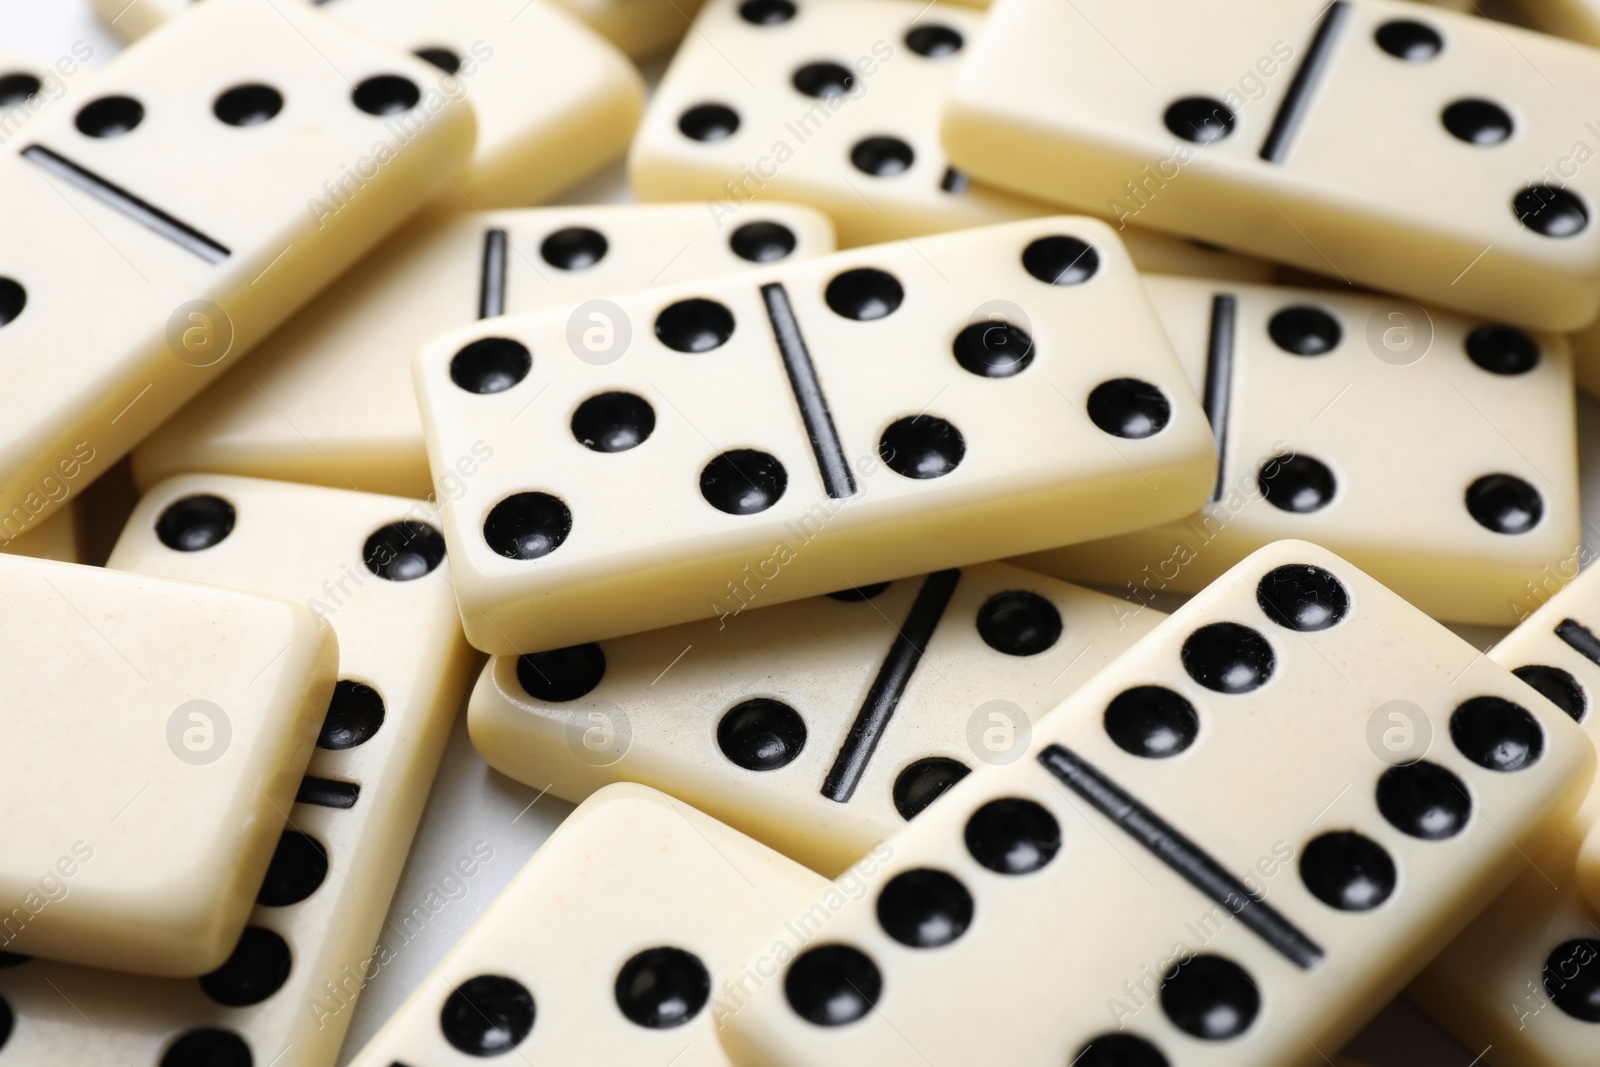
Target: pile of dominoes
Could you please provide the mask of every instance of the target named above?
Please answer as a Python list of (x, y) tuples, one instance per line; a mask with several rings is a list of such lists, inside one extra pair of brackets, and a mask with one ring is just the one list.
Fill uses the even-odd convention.
[[(94, 0), (108, 36), (45, 55), (0, 54), (0, 1067), (460, 1067), (487, 1062), (570, 1067), (1284, 1067), (1385, 1056), (1370, 1024), (1404, 999), (1494, 1067), (1595, 1067), (1600, 1046), (1600, 580), (1579, 500), (1579, 437), (1600, 427), (1600, 318), (1600, 0), (1526, 0), (1504, 10), (1397, 0), (213, 0)], [(438, 893), (397, 896), (424, 821), (462, 780), (436, 778), (457, 722), (473, 780), (560, 825), (499, 888), (427, 926), (503, 854), (459, 824)], [(365, 992), (387, 982), (379, 1022), (351, 1027)]]

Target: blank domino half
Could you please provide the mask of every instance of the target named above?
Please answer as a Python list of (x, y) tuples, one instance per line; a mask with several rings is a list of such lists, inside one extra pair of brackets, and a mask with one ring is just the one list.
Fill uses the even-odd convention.
[(461, 636), (440, 536), (417, 516), (423, 505), (396, 498), (222, 476), (194, 476), (164, 481), (139, 503), (111, 557), (110, 567), (279, 595), (303, 602), (339, 636), (338, 685), (318, 709), (317, 748), (290, 808), (285, 797), (277, 822), (288, 821), (260, 888), (248, 925), (226, 964), (201, 979), (153, 981), (37, 960), (0, 970), (0, 991), (17, 1020), (0, 1063), (71, 1063), (91, 1067), (265, 1067), (332, 1067), (364, 982), (394, 959), (380, 928), (475, 657)]
[[(1518, 852), (1537, 853), (1559, 834), (1589, 783), (1595, 755), (1572, 720), (1515, 677), (1340, 558), (1304, 542), (1283, 541), (1257, 552), (1185, 605), (1038, 723), (1026, 758), (971, 774), (883, 847), (890, 854), (863, 899), (844, 904), (786, 970), (732, 1011), (722, 1040), (740, 1064), (954, 1064), (1290, 1067), (1322, 1063), (1514, 877)], [(1427, 760), (1396, 769), (1380, 756), (1384, 713), (1397, 705), (1435, 730)]]
[(239, 935), (312, 748), (319, 717), (333, 691), (337, 643), (305, 607), (284, 601), (12, 555), (0, 555), (0, 591), (8, 607), (0, 626), (7, 695), (0, 803), (6, 847), (0, 855), (0, 949), (151, 974), (196, 975), (226, 959)]
[(1600, 176), (1574, 156), (1574, 141), (1590, 138), (1584, 101), (1600, 92), (1600, 54), (1572, 43), (1472, 16), (1390, 0), (1300, 0), (1263, 6), (1250, 0), (1197, 8), (1181, 0), (1092, 0), (1062, 5), (1049, 0), (1019, 0), (997, 6), (959, 73), (944, 114), (943, 137), (954, 163), (980, 178), (1044, 199), (1207, 240), (1328, 275), (1524, 327), (1568, 331), (1589, 324), (1600, 308)]
[(477, 213), (411, 225), (363, 261), (259, 347), (248, 364), (221, 380), (144, 442), (134, 453), (134, 475), (144, 487), (178, 472), (206, 470), (424, 497), (432, 486), (409, 362), (433, 336), (489, 316), (556, 308), (577, 309), (586, 329), (593, 324), (579, 305), (610, 294), (744, 271), (759, 263), (812, 257), (833, 250), (832, 226), (818, 211), (796, 205), (769, 203), (722, 227), (699, 204), (561, 207)]
[(642, 786), (617, 784), (596, 793), (568, 817), (377, 1035), (351, 1061), (351, 1067), (469, 1067), (497, 1055), (513, 1063), (671, 1065), (675, 1067), (731, 1067), (716, 1042), (730, 990), (769, 979), (817, 922), (806, 910), (829, 889), (829, 882), (677, 800)]
[[(754, 582), (760, 603), (774, 603), (1150, 525), (1192, 511), (1215, 480), (1215, 453), (1205, 421), (1120, 242), (1105, 224), (1082, 218), (1048, 218), (868, 248), (705, 283), (618, 297), (603, 334), (588, 346), (567, 313), (505, 318), (437, 339), (415, 367), (428, 449), (469, 641), (492, 654), (541, 651), (728, 613), (740, 606), (735, 583)], [(446, 482), (457, 462), (487, 448), (495, 455), (473, 478)]]
[[(968, 8), (903, 0), (713, 0), (702, 11), (655, 94), (629, 156), (630, 185), (643, 200), (706, 200), (722, 221), (737, 222), (769, 196), (813, 204), (834, 219), (844, 248), (1055, 213), (1054, 207), (978, 184), (950, 166), (939, 143), (939, 112), (965, 49), (983, 27), (983, 15)], [(1139, 268), (1267, 281), (1270, 265), (1146, 231), (1126, 230), (1121, 234)]]
[(1162, 613), (1002, 564), (986, 564), (861, 589), (548, 653), (490, 660), (469, 703), (469, 728), (477, 751), (497, 770), (567, 800), (578, 801), (609, 781), (636, 781), (659, 788), (827, 875), (836, 874), (895, 831), (974, 766), (1017, 759), (1027, 746), (1034, 721), (1155, 626)]
[[(0, 539), (15, 537), (101, 473), (301, 303), (440, 189), (470, 150), (474, 120), (466, 104), (422, 93), (438, 71), (422, 61), (379, 46), (311, 9), (259, 0), (210, 0), (171, 28), (132, 47), (74, 88), (68, 106), (49, 108), (26, 124), (15, 150), (0, 157), (0, 196), (13, 212), (0, 260), (0, 359), (22, 366), (38, 351), (54, 352), (45, 368), (12, 381), (0, 404)], [(93, 315), (85, 311), (84, 292), (94, 292)]]
[(1564, 337), (1530, 333), (1382, 297), (1147, 276), (1146, 287), (1211, 421), (1222, 457), (1220, 478), (1200, 512), (1180, 522), (1030, 557), (1024, 563), (1066, 578), (1111, 583), (1146, 599), (1161, 589), (1195, 592), (1252, 551), (1282, 537), (1303, 537), (1336, 552), (1436, 618), (1504, 626), (1517, 623), (1519, 602), (1552, 562), (1571, 556), (1580, 523), (1571, 360)]

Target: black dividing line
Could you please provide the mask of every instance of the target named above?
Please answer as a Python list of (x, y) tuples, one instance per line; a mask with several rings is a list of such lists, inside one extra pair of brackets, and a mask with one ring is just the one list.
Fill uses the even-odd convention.
[(961, 194), (966, 192), (970, 183), (970, 178), (967, 173), (951, 167), (946, 169), (941, 182), (941, 190), (953, 194)]
[(1225, 477), (1225, 439), (1236, 339), (1237, 302), (1233, 295), (1219, 294), (1213, 297), (1208, 341), (1203, 399), (1204, 410), (1212, 429), (1218, 452), (1218, 473), (1211, 500), (1221, 500)]
[(1319, 946), (1197, 846), (1082, 759), (1062, 746), (1051, 744), (1037, 757), (1047, 770), (1211, 900), (1224, 906), (1273, 948), (1302, 969), (1311, 969), (1323, 960), (1325, 953)]
[(1289, 145), (1301, 125), (1317, 86), (1328, 66), (1338, 31), (1349, 13), (1349, 4), (1344, 0), (1335, 0), (1326, 11), (1319, 23), (1304, 61), (1298, 69), (1276, 114), (1271, 128), (1260, 152), (1260, 158), (1271, 163), (1281, 163), (1287, 153)]
[(357, 784), (309, 776), (303, 778), (296, 797), (296, 803), (312, 804), (337, 809), (349, 809), (355, 807), (361, 787)]
[(40, 145), (30, 145), (20, 153), (35, 164), (115, 210), (212, 264), (222, 263), (232, 254), (228, 248), (198, 230), (90, 171)]
[(924, 582), (871, 687), (823, 784), (822, 795), (842, 804), (851, 798), (908, 685), (925, 649), (949, 602), (960, 576), (959, 570), (951, 569), (930, 574)]
[(821, 477), (828, 495), (833, 498), (849, 497), (856, 492), (856, 486), (810, 357), (785, 289), (781, 283), (769, 283), (761, 287), (770, 322), (815, 455)]
[(1556, 626), (1555, 633), (1566, 644), (1593, 663), (1600, 665), (1600, 639), (1591, 631), (1576, 620), (1568, 618)]
[(479, 319), (486, 319), (505, 314), (505, 299), (507, 260), (507, 232), (502, 229), (490, 229), (485, 234), (480, 283), (480, 296)]

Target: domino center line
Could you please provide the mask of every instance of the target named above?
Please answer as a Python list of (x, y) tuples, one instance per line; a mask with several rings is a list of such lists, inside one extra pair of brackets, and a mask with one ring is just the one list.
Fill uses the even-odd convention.
[(1298, 967), (1308, 970), (1320, 963), (1326, 954), (1319, 946), (1196, 845), (1080, 757), (1060, 745), (1051, 744), (1037, 756), (1046, 769), (1199, 891), (1234, 914), (1243, 924)]
[(1600, 665), (1600, 639), (1591, 631), (1573, 619), (1567, 618), (1555, 627), (1555, 635), (1574, 650), (1595, 664)]
[(822, 793), (826, 798), (841, 803), (847, 802), (857, 787), (879, 743), (952, 596), (960, 576), (959, 569), (935, 572), (926, 578), (892, 644), (823, 784)]
[(507, 282), (507, 263), (508, 241), (506, 230), (492, 229), (485, 232), (480, 282), (479, 319), (486, 319), (505, 314), (505, 294)]
[(786, 291), (781, 283), (769, 283), (760, 287), (770, 323), (807, 431), (825, 489), (831, 498), (854, 496), (856, 484)]
[(1213, 502), (1221, 499), (1225, 482), (1226, 464), (1225, 439), (1236, 338), (1237, 303), (1234, 295), (1216, 294), (1213, 299), (1209, 327), (1205, 382), (1203, 392), (1203, 408), (1212, 429), (1218, 452), (1217, 478), (1211, 498)]
[(118, 212), (210, 263), (219, 265), (231, 256), (230, 250), (204, 233), (101, 177), (45, 147), (36, 144), (26, 147), (21, 153), (24, 158)]
[(1296, 72), (1260, 151), (1260, 158), (1270, 163), (1282, 163), (1287, 154), (1290, 143), (1303, 123), (1316, 89), (1328, 67), (1338, 34), (1351, 11), (1347, 0), (1335, 0), (1324, 13), (1318, 25), (1304, 61)]

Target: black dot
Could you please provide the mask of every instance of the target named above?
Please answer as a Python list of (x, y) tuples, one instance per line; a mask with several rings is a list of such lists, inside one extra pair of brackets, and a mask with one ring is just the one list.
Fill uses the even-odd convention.
[(1319, 460), (1302, 453), (1286, 458), (1274, 458), (1264, 462), (1258, 474), (1258, 486), (1268, 502), (1281, 510), (1303, 514), (1317, 511), (1331, 503), (1337, 489), (1337, 482), (1331, 470)]
[(1439, 54), (1443, 47), (1443, 40), (1436, 31), (1424, 24), (1407, 20), (1395, 20), (1382, 24), (1375, 33), (1375, 40), (1381, 49), (1392, 56), (1411, 62), (1430, 60)]
[(270, 907), (280, 907), (292, 905), (308, 898), (324, 881), (329, 865), (325, 847), (315, 839), (299, 831), (287, 830), (282, 834), (257, 897), (257, 904)]
[(416, 106), (421, 97), (420, 90), (415, 83), (404, 77), (393, 75), (377, 75), (366, 79), (357, 85), (352, 94), (352, 100), (361, 111), (380, 117), (396, 115), (407, 111)]
[(1465, 828), (1471, 813), (1471, 801), (1465, 784), (1453, 772), (1433, 762), (1420, 761), (1407, 765), (1391, 767), (1380, 777), (1376, 793), (1379, 810), (1391, 825), (1410, 836), (1426, 840), (1443, 840), (1454, 836)]
[(1099, 264), (1098, 254), (1094, 247), (1077, 238), (1059, 235), (1036, 239), (1027, 246), (1022, 255), (1022, 262), (1027, 272), (1037, 280), (1056, 285), (1073, 285), (1085, 283), (1096, 274)]
[(753, 771), (767, 771), (784, 767), (797, 758), (804, 746), (807, 734), (805, 724), (797, 711), (785, 703), (769, 698), (752, 698), (735, 705), (719, 721), (717, 732), (718, 745), (725, 757), (736, 766)]
[(279, 114), (284, 104), (283, 96), (275, 89), (264, 84), (252, 83), (231, 88), (220, 95), (214, 103), (213, 110), (217, 118), (227, 124), (239, 127), (259, 125), (268, 122)]
[(719, 104), (702, 104), (686, 110), (680, 117), (678, 127), (683, 134), (691, 139), (702, 142), (718, 141), (731, 137), (739, 128), (740, 118), (732, 108)]
[(75, 123), (79, 131), (88, 136), (98, 138), (116, 137), (130, 132), (140, 124), (144, 116), (144, 108), (137, 100), (126, 96), (106, 96), (98, 99), (84, 106), (77, 114)]
[(348, 750), (363, 744), (378, 732), (385, 718), (385, 707), (381, 695), (371, 686), (348, 679), (341, 679), (337, 683), (317, 741), (317, 747), (334, 751)]
[(461, 60), (458, 54), (451, 49), (441, 46), (429, 46), (416, 49), (414, 54), (446, 74), (453, 76), (459, 72), (461, 65)]
[(818, 98), (848, 93), (854, 87), (855, 77), (849, 69), (833, 62), (815, 62), (803, 66), (796, 70), (792, 78), (795, 89), (805, 95)]
[(1108, 1033), (1096, 1037), (1083, 1047), (1070, 1062), (1070, 1067), (1169, 1067), (1169, 1061), (1151, 1042), (1135, 1035), (1124, 1033)]
[(1175, 691), (1160, 686), (1146, 685), (1125, 690), (1110, 702), (1104, 716), (1104, 727), (1109, 737), (1123, 750), (1144, 758), (1166, 758), (1186, 750), (1195, 739), (1199, 726), (1197, 713), (1190, 702)]
[(593, 691), (604, 678), (607, 666), (605, 655), (598, 644), (590, 643), (542, 652), (525, 654), (518, 657), (516, 672), (519, 683), (527, 695), (537, 700), (556, 703), (576, 700)]
[(1447, 131), (1459, 140), (1479, 146), (1495, 145), (1506, 141), (1513, 132), (1513, 119), (1503, 108), (1491, 102), (1479, 99), (1465, 99), (1450, 103), (1441, 114), (1441, 120)]
[(1059, 611), (1049, 600), (1035, 593), (1024, 591), (1011, 591), (996, 594), (988, 598), (978, 611), (976, 625), (980, 635), (989, 647), (1010, 656), (1032, 656), (1043, 652), (1054, 646), (1063, 633), (1063, 625)]
[(24, 73), (0, 74), (0, 108), (10, 109), (21, 105), (38, 93), (42, 87), (40, 79), (32, 75)]
[(844, 602), (860, 602), (872, 599), (888, 588), (890, 582), (879, 582), (832, 592), (825, 594), (829, 598)]
[(1471, 330), (1464, 344), (1469, 358), (1482, 369), (1500, 375), (1518, 375), (1532, 370), (1539, 363), (1540, 351), (1538, 343), (1526, 333), (1516, 328), (1496, 325), (1483, 325)]
[(1318, 356), (1332, 351), (1340, 342), (1342, 331), (1338, 321), (1329, 313), (1319, 308), (1308, 306), (1292, 306), (1274, 313), (1268, 324), (1269, 337), (1281, 349), (1297, 356)]
[(897, 775), (892, 792), (894, 805), (901, 816), (909, 822), (969, 773), (970, 769), (959, 761), (946, 757), (927, 757), (911, 763)]
[(720, 454), (709, 462), (700, 474), (700, 489), (705, 500), (719, 510), (731, 515), (749, 515), (765, 511), (777, 503), (786, 489), (787, 475), (781, 463), (769, 453), (751, 449), (737, 449)]
[(929, 24), (911, 29), (905, 36), (905, 43), (914, 53), (930, 58), (943, 58), (957, 53), (963, 46), (964, 41), (962, 35), (954, 29), (940, 24)]
[(1171, 409), (1169, 402), (1159, 388), (1148, 382), (1131, 378), (1118, 378), (1101, 383), (1090, 394), (1087, 401), (1087, 411), (1092, 422), (1103, 432), (1125, 439), (1142, 439), (1155, 435), (1165, 428), (1170, 419)]
[(515, 979), (497, 975), (479, 975), (461, 984), (447, 998), (440, 1014), (440, 1025), (443, 1036), (453, 1048), (469, 1055), (485, 1057), (503, 1054), (519, 1045), (531, 1031), (536, 1015), (534, 998), (528, 989)]
[(1584, 689), (1570, 673), (1560, 668), (1541, 665), (1529, 665), (1514, 669), (1513, 673), (1552, 702), (1576, 722), (1581, 722), (1585, 719), (1587, 702)]
[(671, 304), (658, 315), (655, 324), (655, 334), (664, 345), (676, 351), (686, 353), (703, 353), (720, 347), (732, 336), (735, 324), (732, 314), (724, 305), (707, 299), (693, 298)]
[(793, 252), (797, 244), (796, 235), (786, 226), (772, 221), (759, 221), (741, 225), (732, 233), (729, 243), (734, 253), (744, 260), (761, 263), (782, 261)]
[(451, 360), (450, 373), (453, 382), (462, 389), (477, 394), (492, 394), (510, 389), (522, 381), (531, 370), (532, 356), (528, 348), (516, 340), (500, 337), (486, 337), (471, 342), (459, 350)]
[(1517, 476), (1497, 473), (1480, 477), (1469, 486), (1465, 495), (1466, 507), (1473, 518), (1481, 525), (1493, 532), (1505, 534), (1519, 534), (1527, 532), (1537, 526), (1543, 515), (1542, 497), (1532, 485)]
[(825, 291), (825, 300), (831, 310), (844, 317), (858, 321), (870, 321), (884, 318), (893, 313), (902, 303), (904, 296), (903, 288), (895, 277), (881, 270), (869, 268), (858, 268), (839, 274), (830, 281)]
[(236, 511), (228, 501), (214, 495), (194, 495), (182, 499), (170, 505), (163, 511), (156, 524), (157, 535), (163, 544), (177, 551), (192, 552), (207, 549), (221, 542), (231, 533), (236, 521)]
[(1185, 640), (1181, 650), (1181, 661), (1188, 674), (1207, 689), (1226, 694), (1241, 694), (1257, 689), (1269, 679), (1274, 669), (1275, 661), (1271, 645), (1257, 630), (1228, 621), (1201, 626)]
[(556, 231), (545, 238), (540, 247), (541, 256), (549, 264), (559, 269), (570, 271), (587, 269), (599, 263), (608, 251), (608, 241), (599, 231), (584, 227), (570, 227)]
[(1236, 120), (1234, 114), (1223, 102), (1208, 97), (1187, 97), (1170, 104), (1164, 115), (1165, 124), (1172, 133), (1186, 140), (1200, 144), (1209, 144), (1227, 137), (1233, 130)]
[(191, 1031), (179, 1038), (162, 1057), (159, 1067), (253, 1067), (253, 1058), (247, 1044), (235, 1033), (218, 1029), (205, 1028)]
[(1054, 858), (1061, 846), (1061, 832), (1058, 822), (1050, 812), (1035, 802), (1020, 798), (1000, 798), (986, 803), (969, 818), (964, 831), (965, 846), (976, 861), (989, 870), (1008, 875), (1026, 874), (1042, 868)]
[(910, 145), (898, 138), (885, 135), (878, 135), (863, 139), (852, 148), (850, 155), (851, 162), (859, 170), (874, 177), (894, 177), (910, 169), (914, 160), (914, 152)]
[(1314, 632), (1328, 629), (1343, 620), (1349, 608), (1348, 592), (1333, 572), (1313, 565), (1287, 564), (1275, 568), (1262, 578), (1257, 587), (1257, 602), (1265, 614), (1276, 624), (1299, 632)]
[(885, 464), (893, 471), (907, 478), (928, 479), (944, 476), (954, 470), (964, 457), (965, 445), (963, 436), (955, 426), (941, 418), (929, 414), (900, 418), (885, 430), (880, 441), (879, 454)]
[(27, 301), (26, 291), (22, 285), (9, 277), (0, 276), (0, 327), (8, 324), (16, 319), (22, 313)]
[(368, 570), (386, 580), (399, 582), (420, 579), (435, 570), (444, 560), (446, 548), (442, 535), (433, 525), (413, 520), (400, 520), (381, 527), (370, 535), (364, 545), (363, 558)]
[(792, 1009), (805, 1020), (819, 1026), (840, 1026), (859, 1020), (874, 1006), (882, 991), (882, 975), (870, 958), (855, 948), (838, 943), (809, 949), (796, 958), (788, 968), (784, 983), (786, 997)]
[(615, 983), (615, 999), (624, 1016), (637, 1025), (653, 1029), (669, 1029), (686, 1023), (701, 1011), (709, 998), (711, 981), (705, 966), (695, 955), (674, 947), (655, 947), (636, 954), (621, 969)]
[(291, 967), (291, 953), (288, 945), (279, 934), (262, 927), (248, 926), (244, 930), (230, 957), (217, 969), (199, 979), (202, 990), (214, 1001), (227, 1007), (244, 1007), (260, 1003), (275, 993), (288, 978)]
[(949, 944), (961, 937), (972, 921), (974, 906), (973, 897), (957, 878), (944, 871), (922, 868), (902, 872), (888, 882), (878, 896), (876, 910), (879, 923), (886, 933), (899, 943), (915, 948), (933, 948)]
[(976, 375), (993, 378), (1009, 377), (1025, 369), (1033, 360), (1033, 344), (1030, 335), (1019, 327), (1000, 321), (987, 321), (970, 324), (960, 331), (953, 344), (953, 352), (958, 363), (966, 370)]
[(653, 408), (646, 400), (632, 393), (608, 392), (586, 399), (576, 410), (571, 421), (571, 429), (577, 440), (591, 450), (604, 453), (622, 452), (638, 446), (650, 436), (656, 423)]
[(739, 9), (739, 13), (744, 20), (753, 24), (764, 26), (778, 25), (792, 19), (796, 13), (796, 5), (788, 0), (744, 0)]
[(1326, 905), (1344, 911), (1367, 911), (1379, 906), (1389, 898), (1395, 888), (1397, 877), (1395, 866), (1387, 851), (1376, 842), (1354, 831), (1334, 831), (1319, 836), (1306, 845), (1299, 864), (1301, 877), (1309, 891)]
[(1450, 719), (1450, 733), (1455, 746), (1469, 760), (1490, 770), (1501, 772), (1513, 772), (1532, 766), (1543, 754), (1543, 734), (1537, 720), (1524, 708), (1504, 698), (1488, 696), (1470, 698), (1455, 709)]
[(1163, 1011), (1171, 1022), (1182, 1031), (1201, 1040), (1220, 1041), (1231, 1039), (1247, 1031), (1260, 1011), (1260, 995), (1250, 975), (1237, 964), (1221, 956), (1203, 954), (1191, 957), (1163, 976), (1160, 998)]
[(1600, 1023), (1600, 939), (1582, 938), (1567, 941), (1556, 947), (1547, 958), (1543, 973), (1543, 985), (1552, 1002), (1569, 1016), (1588, 1023)]
[(1582, 201), (1573, 193), (1563, 188), (1546, 184), (1527, 186), (1516, 194), (1512, 203), (1514, 213), (1527, 227), (1544, 236), (1558, 238), (1574, 236), (1587, 227), (1588, 212)]
[(570, 510), (559, 498), (543, 492), (522, 492), (509, 497), (494, 506), (486, 519), (483, 528), (485, 543), (496, 553), (512, 559), (531, 560), (546, 556), (560, 547), (571, 533), (573, 519)]

